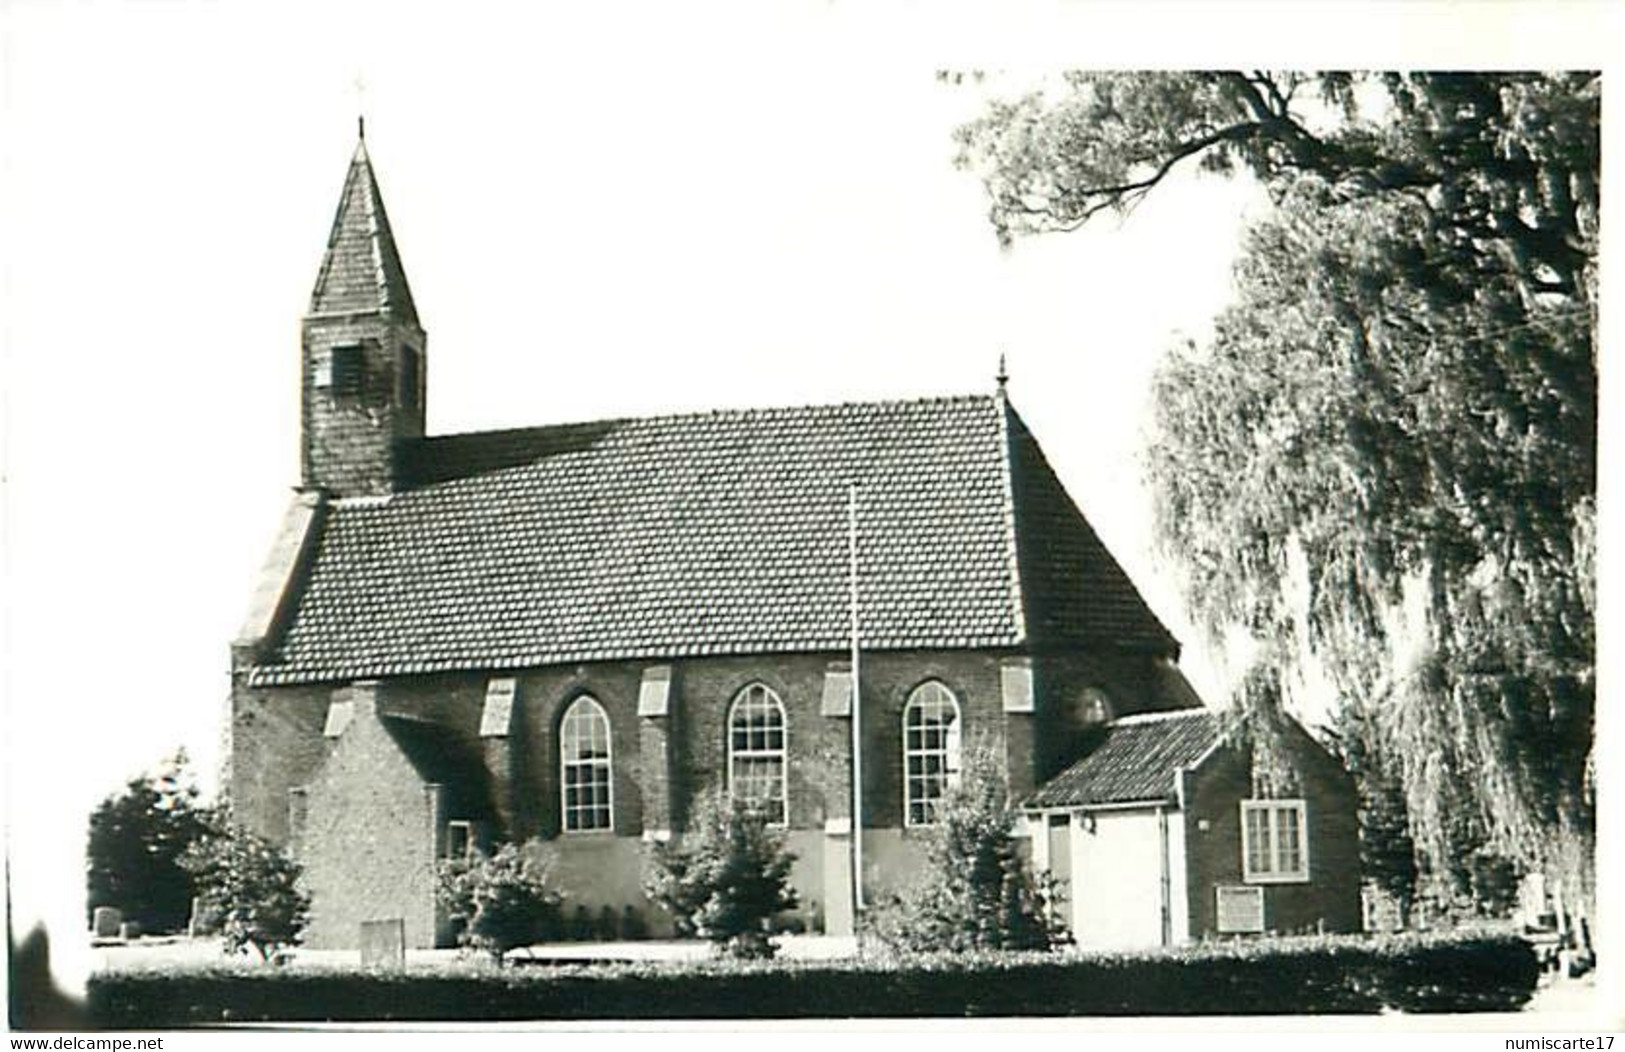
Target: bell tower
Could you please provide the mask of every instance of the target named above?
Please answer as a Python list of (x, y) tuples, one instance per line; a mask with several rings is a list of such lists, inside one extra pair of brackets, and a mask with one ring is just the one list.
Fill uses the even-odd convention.
[(396, 490), (398, 482), (395, 448), (398, 441), (424, 435), (426, 386), (426, 335), (420, 324), (366, 146), (362, 125), (302, 330), (302, 397), (301, 458), (303, 487), (337, 497), (386, 495)]

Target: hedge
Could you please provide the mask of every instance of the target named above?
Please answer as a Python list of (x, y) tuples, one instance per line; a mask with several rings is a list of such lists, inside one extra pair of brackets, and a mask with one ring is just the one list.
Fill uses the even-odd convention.
[(1533, 949), (1515, 935), (1342, 936), (1228, 942), (1131, 954), (1016, 954), (883, 960), (732, 962), (716, 960), (628, 964), (431, 968), (391, 972), (228, 966), (187, 974), (152, 972), (99, 975), (89, 985), (89, 1008), (95, 1025), (116, 1029), (162, 1028), (267, 1021), (490, 1021), (612, 1019), (727, 1019), (1182, 1015), (1515, 1011), (1531, 996), (1540, 972)]

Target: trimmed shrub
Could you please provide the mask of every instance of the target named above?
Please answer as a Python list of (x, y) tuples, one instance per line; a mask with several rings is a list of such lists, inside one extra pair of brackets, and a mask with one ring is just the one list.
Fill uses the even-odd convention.
[(88, 1001), (96, 1024), (111, 1028), (172, 1027), (233, 1021), (697, 1019), (877, 1018), (1167, 1015), (1372, 1014), (1386, 1010), (1413, 1012), (1510, 1012), (1522, 1007), (1534, 990), (1539, 972), (1529, 944), (1511, 935), (1403, 936), (1374, 939), (1338, 936), (1207, 944), (1170, 951), (1106, 955), (1022, 953), (916, 956), (886, 960), (786, 961), (711, 959), (696, 961), (494, 970), (467, 965), (450, 973), (413, 967), (402, 973), (337, 972), (313, 967), (275, 970), (218, 968), (190, 975), (167, 970), (93, 977)]
[(302, 868), (276, 846), (240, 826), (229, 823), (194, 842), (181, 857), (179, 865), (193, 876), (204, 909), (219, 918), (219, 933), (227, 953), (244, 954), (252, 947), (263, 961), (271, 959), (281, 948), (297, 944), (308, 922), (310, 899), (299, 887)]
[(1005, 782), (997, 759), (984, 743), (965, 750), (965, 763), (958, 783), (938, 805), (927, 848), (925, 869), (919, 880), (901, 893), (882, 898), (865, 918), (865, 930), (894, 952), (911, 953), (1053, 949), (1071, 940), (1053, 906), (1057, 890), (1052, 877), (1036, 878), (1021, 856), (1014, 830), (1017, 814), (1009, 807)]
[(459, 938), (464, 946), (483, 952), (500, 962), (508, 951), (541, 940), (552, 909), (562, 897), (550, 888), (550, 867), (538, 841), (526, 845), (504, 844), (494, 854), (477, 853), (468, 857), (442, 860), (438, 870), (437, 899), (461, 928)]
[(785, 850), (783, 834), (771, 827), (762, 809), (714, 790), (702, 795), (681, 846), (655, 843), (646, 891), (650, 899), (671, 911), (680, 932), (707, 938), (722, 954), (743, 959), (772, 957), (777, 949), (770, 930), (774, 916), (799, 904), (788, 877), (795, 856)]

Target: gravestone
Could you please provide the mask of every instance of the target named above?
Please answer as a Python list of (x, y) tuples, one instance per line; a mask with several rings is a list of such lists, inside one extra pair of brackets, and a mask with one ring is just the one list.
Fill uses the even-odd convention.
[(124, 921), (119, 927), (119, 937), (126, 941), (133, 941), (140, 938), (142, 931), (140, 923), (136, 921)]
[(93, 935), (98, 938), (114, 938), (118, 936), (123, 919), (121, 910), (115, 907), (102, 906), (95, 909), (93, 915)]
[(364, 968), (403, 968), (405, 961), (404, 919), (395, 918), (386, 920), (364, 921), (360, 923), (360, 939), (361, 963)]

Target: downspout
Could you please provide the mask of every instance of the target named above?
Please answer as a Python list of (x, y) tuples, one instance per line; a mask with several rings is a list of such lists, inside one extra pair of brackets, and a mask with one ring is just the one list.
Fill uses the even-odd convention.
[(851, 714), (850, 718), (852, 786), (851, 817), (851, 857), (853, 896), (854, 928), (865, 907), (863, 881), (863, 834), (860, 657), (860, 622), (858, 566), (858, 486), (856, 482), (849, 485), (849, 523)]
[(1160, 876), (1159, 884), (1160, 924), (1160, 945), (1166, 947), (1172, 945), (1171, 916), (1171, 884), (1169, 835), (1167, 809), (1160, 804), (1156, 810), (1158, 820)]

